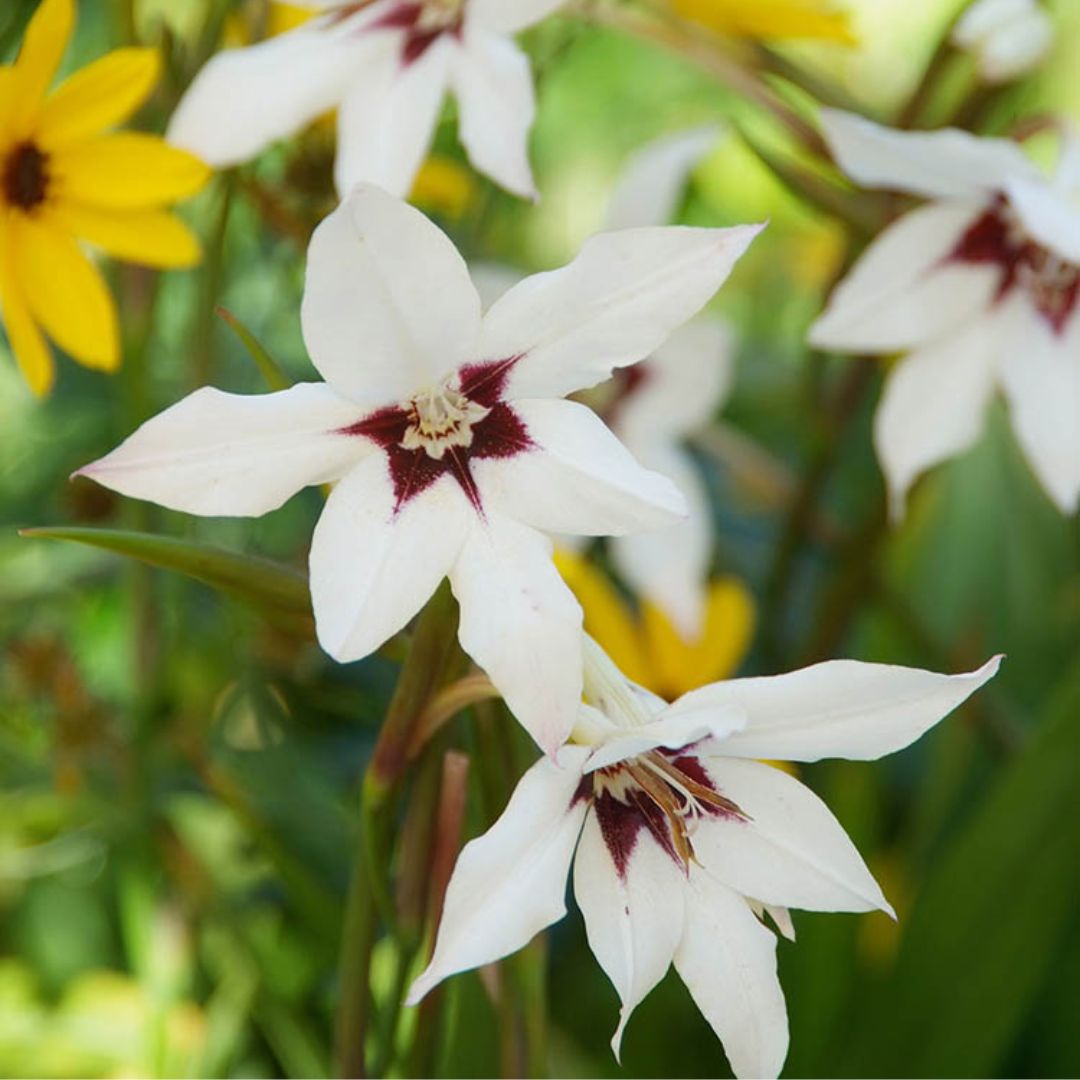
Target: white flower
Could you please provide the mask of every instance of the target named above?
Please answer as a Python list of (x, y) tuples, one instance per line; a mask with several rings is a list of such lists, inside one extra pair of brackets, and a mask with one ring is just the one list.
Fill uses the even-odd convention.
[(305, 4), (324, 12), (300, 27), (256, 45), (219, 54), (204, 67), (180, 103), (168, 129), (169, 140), (221, 168), (249, 159), (273, 142), (289, 136), (327, 110), (338, 107), (338, 147), (335, 174), (339, 192), (344, 195), (356, 182), (369, 181), (405, 197), (430, 145), (447, 91), (452, 91), (458, 101), (460, 137), (473, 165), (505, 188), (524, 197), (536, 196), (526, 146), (535, 111), (532, 77), (527, 58), (510, 36), (558, 9), (563, 0), (330, 0)]
[(330, 655), (345, 662), (367, 656), (407, 623), (447, 575), (461, 607), (461, 645), (487, 673), (541, 747), (554, 752), (572, 728), (581, 692), (581, 610), (553, 566), (547, 531), (604, 534), (665, 525), (684, 513), (684, 500), (670, 481), (641, 467), (590, 409), (560, 398), (641, 359), (711, 297), (758, 230), (753, 226), (725, 229), (656, 228), (598, 235), (566, 267), (521, 281), (484, 315), (466, 266), (448, 238), (418, 211), (373, 186), (361, 186), (316, 230), (309, 252), (302, 320), (307, 349), (326, 383), (303, 383), (280, 393), (244, 397), (204, 387), (142, 426), (122, 446), (80, 472), (121, 493), (200, 515), (259, 516), (277, 508), (303, 486), (337, 481), (315, 530), (310, 558), (311, 587), (319, 641)]
[[(594, 402), (604, 419), (640, 462), (673, 480), (687, 499), (689, 512), (685, 520), (667, 528), (617, 537), (612, 543), (612, 558), (623, 579), (637, 594), (663, 610), (686, 640), (695, 640), (701, 634), (714, 536), (712, 511), (700, 470), (682, 444), (687, 436), (710, 420), (728, 395), (734, 375), (733, 345), (728, 325), (716, 316), (700, 315), (678, 329), (642, 363), (616, 373), (611, 382), (597, 389)], [(720, 129), (709, 125), (665, 136), (638, 150), (628, 161), (609, 200), (604, 228), (611, 230), (666, 224), (676, 213), (691, 172), (717, 143)], [(482, 297), (493, 300), (514, 282), (517, 276), (495, 267), (484, 267), (479, 284)], [(559, 538), (559, 543), (574, 548), (573, 538)]]
[(409, 991), (414, 1004), (444, 977), (506, 957), (565, 914), (565, 885), (572, 865), (574, 895), (584, 917), (589, 944), (623, 1004), (612, 1044), (616, 1054), (630, 1013), (673, 965), (721, 1041), (736, 1076), (778, 1076), (789, 1044), (786, 1011), (776, 971), (775, 939), (761, 917), (767, 912), (784, 936), (794, 938), (788, 909), (893, 913), (855, 848), (827, 807), (795, 778), (756, 759), (814, 761), (828, 757), (871, 760), (909, 745), (996, 673), (999, 657), (972, 674), (946, 676), (909, 668), (845, 661), (823, 663), (791, 674), (718, 683), (689, 693), (669, 706), (622, 678), (591, 642), (585, 705), (571, 745), (527, 771), (498, 822), (463, 849), (451, 878), (431, 964)]
[(1080, 204), (1080, 136), (1067, 134), (1055, 177), (1048, 181), (1014, 143), (949, 129), (930, 133), (891, 131), (848, 113), (825, 111), (824, 130), (839, 164), (858, 184), (927, 196), (934, 201), (901, 217), (881, 234), (835, 291), (824, 314), (811, 329), (810, 340), (815, 346), (854, 352), (910, 352), (891, 370), (875, 420), (875, 443), (888, 480), (895, 513), (900, 515), (909, 486), (925, 469), (966, 449), (979, 437), (987, 404), (997, 386), (1004, 390), (1016, 435), (1041, 483), (1063, 512), (1074, 512), (1080, 499)]
[(972, 53), (976, 58), (979, 74), (985, 82), (996, 83), (1012, 80), (1034, 69), (1045, 59), (1053, 43), (1054, 31), (1052, 19), (1036, 0), (978, 0), (966, 9), (954, 27), (951, 40), (956, 47)]

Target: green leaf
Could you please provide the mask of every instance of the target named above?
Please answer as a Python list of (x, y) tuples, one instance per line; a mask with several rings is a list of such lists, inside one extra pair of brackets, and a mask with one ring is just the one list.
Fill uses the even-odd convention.
[(238, 317), (224, 307), (219, 306), (215, 311), (238, 336), (257, 366), (271, 391), (278, 391), (290, 388), (294, 384), (283, 371), (278, 363), (256, 337)]
[(288, 624), (291, 629), (311, 634), (312, 618), (309, 592), (305, 576), (292, 568), (263, 558), (240, 554), (206, 544), (165, 536), (137, 532), (79, 527), (26, 528), (19, 534), (25, 537), (70, 541), (117, 553), (153, 566), (178, 572), (248, 604), (274, 620)]
[(1075, 828), (1080, 814), (1080, 677), (1073, 676), (1052, 700), (1031, 743), (1004, 770), (928, 876), (908, 921), (896, 967), (888, 983), (873, 990), (864, 1009), (850, 1016), (828, 1070), (836, 1075), (993, 1076), (1008, 1068), (1008, 1053), (1053, 970), (1080, 902), (1080, 859)]

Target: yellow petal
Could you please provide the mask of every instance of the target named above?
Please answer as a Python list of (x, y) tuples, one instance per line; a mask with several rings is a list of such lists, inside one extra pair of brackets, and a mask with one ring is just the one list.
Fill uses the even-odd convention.
[(475, 179), (470, 171), (452, 159), (434, 154), (424, 162), (415, 178), (409, 200), (426, 211), (433, 211), (451, 219), (459, 219), (469, 206), (476, 188)]
[(0, 320), (4, 325), (10, 348), (29, 386), (35, 394), (42, 396), (50, 390), (54, 381), (54, 362), (47, 342), (34, 322), (13, 270), (14, 255), (4, 226), (0, 225)]
[(101, 274), (72, 237), (47, 221), (21, 215), (10, 218), (13, 249), (13, 269), (33, 316), (49, 336), (76, 360), (89, 367), (110, 371), (119, 365), (119, 339), (115, 305)]
[(56, 198), (100, 207), (120, 209), (151, 208), (189, 197), (205, 184), (211, 173), (209, 167), (190, 153), (170, 146), (160, 137), (138, 133), (124, 132), (104, 136), (61, 148), (53, 155), (51, 164), (56, 187)]
[(189, 227), (175, 214), (162, 210), (120, 211), (65, 203), (52, 208), (49, 213), (50, 222), (67, 233), (77, 236), (112, 256), (122, 260), (159, 268), (187, 268), (199, 263), (202, 254), (199, 240)]
[(57, 71), (73, 29), (75, 12), (73, 0), (43, 0), (30, 20), (15, 65), (18, 83), (16, 93), (16, 134), (21, 137), (36, 120), (44, 97)]
[(827, 40), (850, 44), (858, 43), (845, 14), (832, 10), (831, 5), (815, 0), (673, 0), (673, 6), (680, 15), (723, 34), (758, 39), (794, 38)]
[(703, 632), (697, 640), (690, 642), (684, 640), (664, 612), (651, 603), (645, 603), (643, 611), (643, 626), (651, 663), (656, 670), (663, 696), (673, 698), (696, 688), (729, 676), (738, 668), (748, 650), (755, 624), (755, 608), (752, 596), (742, 583), (733, 578), (724, 578), (710, 584), (707, 595)]
[(555, 553), (555, 564), (563, 578), (576, 596), (584, 611), (584, 628), (609, 655), (619, 668), (632, 680), (653, 690), (652, 673), (643, 650), (637, 625), (631, 610), (602, 571), (577, 554), (559, 548)]
[(111, 52), (72, 75), (44, 102), (39, 122), (39, 143), (47, 150), (92, 136), (126, 120), (148, 97), (160, 74), (160, 56), (155, 48), (123, 48)]

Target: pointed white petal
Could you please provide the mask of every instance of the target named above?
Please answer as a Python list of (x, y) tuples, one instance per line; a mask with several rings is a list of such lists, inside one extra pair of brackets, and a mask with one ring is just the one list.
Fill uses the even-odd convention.
[(572, 731), (582, 695), (582, 610), (552, 564), (550, 540), (533, 529), (489, 512), (486, 521), (475, 522), (450, 576), (452, 587), (461, 608), (459, 638), (463, 649), (484, 669), (518, 720), (546, 753), (553, 754)]
[(485, 492), (505, 514), (548, 532), (590, 535), (612, 535), (640, 529), (659, 528), (682, 519), (687, 508), (682, 494), (668, 478), (644, 469), (594, 412), (578, 402), (540, 399), (516, 402), (515, 407), (537, 449), (506, 459), (493, 459), (477, 462), (477, 473)]
[(1075, 513), (1080, 503), (1080, 310), (1075, 311), (1061, 332), (1055, 331), (1043, 316), (1034, 310), (1026, 297), (1018, 297), (1008, 320), (1009, 333), (1001, 352), (1000, 376), (1009, 404), (1013, 427), (1033, 469), (1049, 495), (1065, 514)]
[(744, 899), (698, 868), (693, 868), (686, 897), (685, 931), (674, 959), (675, 967), (701, 1012), (720, 1039), (735, 1076), (754, 1078), (778, 1077), (786, 1056), (789, 1038), (786, 1008), (777, 973), (774, 935), (759, 922)]
[(967, 229), (985, 209), (985, 203), (947, 201), (923, 206), (901, 217), (878, 236), (831, 295), (826, 310), (812, 326), (807, 340), (817, 348), (851, 351), (887, 352), (918, 346), (975, 317), (990, 306), (1001, 279), (998, 266), (947, 262)]
[(915, 479), (930, 467), (964, 451), (976, 441), (982, 431), (985, 412), (994, 390), (996, 360), (1001, 348), (999, 318), (982, 317), (949, 336), (934, 341), (899, 361), (888, 375), (874, 421), (874, 443), (888, 482), (894, 517), (902, 517), (906, 493)]
[(750, 820), (719, 816), (703, 818), (693, 836), (695, 855), (707, 871), (738, 892), (769, 904), (819, 911), (867, 911), (878, 909), (894, 914), (858, 852), (828, 807), (808, 788), (781, 770), (759, 762), (703, 755), (702, 762), (719, 792), (737, 804)]
[(673, 480), (686, 499), (688, 514), (685, 520), (667, 528), (634, 533), (616, 538), (609, 549), (616, 569), (635, 594), (651, 602), (665, 612), (685, 639), (692, 642), (700, 633), (704, 616), (705, 594), (714, 536), (712, 510), (703, 481), (694, 462), (677, 445), (656, 443), (638, 450), (642, 464)]
[(623, 1031), (634, 1009), (666, 974), (683, 931), (683, 913), (686, 879), (679, 864), (658, 845), (644, 826), (633, 841), (624, 876), (620, 874), (606, 843), (595, 809), (586, 818), (574, 865), (574, 895), (585, 920), (588, 944), (619, 995), (621, 1006), (619, 1023), (611, 1042), (618, 1059)]
[(980, 76), (990, 82), (1008, 81), (1030, 71), (1044, 59), (1053, 44), (1054, 28), (1052, 20), (1035, 0), (980, 0), (967, 8), (953, 29), (952, 40), (956, 46), (973, 52), (977, 58)]
[(338, 114), (338, 149), (335, 164), (335, 181), (339, 194), (344, 196), (358, 183), (371, 182), (402, 198), (407, 196), (432, 141), (449, 81), (449, 65), (458, 45), (444, 38), (432, 44), (419, 59), (404, 65), (401, 61), (398, 34), (372, 35), (379, 52), (373, 52), (367, 64), (358, 69)]
[(615, 369), (643, 359), (713, 296), (760, 227), (743, 226), (729, 229), (651, 228), (600, 234), (586, 241), (577, 257), (564, 268), (526, 278), (497, 301), (485, 315), (479, 355), (492, 359), (523, 355), (509, 378), (508, 395), (517, 398), (562, 396), (602, 381)]
[(1067, 191), (1042, 181), (1034, 182), (1019, 180), (1008, 183), (1006, 189), (1010, 202), (1019, 215), (1027, 231), (1044, 246), (1068, 262), (1080, 265), (1080, 207)]
[(314, 532), (310, 556), (310, 581), (319, 642), (326, 652), (341, 663), (364, 658), (404, 627), (426, 602), (453, 565), (475, 515), (457, 484), (446, 476), (397, 510), (385, 454), (377, 451), (347, 476), (333, 490)]
[(520, 780), (504, 812), (486, 833), (467, 844), (460, 854), (449, 884), (431, 963), (410, 989), (406, 1004), (415, 1004), (441, 981), (450, 975), (493, 962), (514, 952), (566, 913), (565, 895), (570, 863), (589, 801), (575, 798), (581, 779), (581, 764), (588, 752), (586, 748), (567, 746), (560, 752), (558, 764), (548, 758), (540, 759)]
[(734, 379), (734, 344), (730, 327), (721, 319), (703, 314), (675, 330), (638, 368), (639, 382), (618, 404), (613, 426), (619, 435), (629, 443), (650, 441), (663, 434), (680, 435), (691, 432), (711, 420), (728, 396)]
[(515, 33), (541, 20), (566, 4), (567, 0), (470, 0), (467, 9), (467, 19), (471, 25), (484, 28), (501, 33)]
[(905, 748), (932, 727), (996, 674), (1001, 657), (995, 657), (977, 671), (956, 675), (944, 675), (918, 669), (846, 660), (830, 661), (783, 675), (730, 680), (689, 692), (672, 705), (668, 715), (710, 715), (714, 709), (742, 708), (750, 719), (745, 729), (732, 735), (715, 749), (726, 756), (813, 762), (830, 756), (868, 761)]
[(495, 303), (499, 298), (522, 280), (522, 275), (520, 271), (499, 263), (486, 262), (470, 264), (470, 270), (473, 282), (481, 299), (482, 305), (485, 311)]
[(323, 384), (305, 383), (267, 395), (235, 395), (205, 386), (145, 423), (111, 453), (77, 472), (115, 491), (187, 513), (209, 516), (257, 517), (277, 508), (301, 488), (338, 479), (371, 450), (367, 441), (337, 433), (358, 418), (356, 406)]
[(624, 167), (610, 199), (604, 226), (606, 230), (614, 230), (668, 224), (675, 215), (694, 168), (717, 145), (722, 129), (714, 124), (681, 131), (655, 140), (633, 154)]
[(980, 137), (952, 128), (929, 132), (900, 131), (884, 127), (855, 114), (824, 108), (821, 113), (823, 131), (839, 167), (861, 186), (908, 192), (929, 197), (965, 198), (999, 190), (1008, 180), (1019, 177), (1037, 178), (1039, 173), (1017, 144), (1008, 140)]
[(764, 905), (764, 910), (772, 920), (780, 934), (787, 940), (792, 942), (796, 941), (796, 934), (790, 911), (785, 907), (774, 905)]
[(669, 715), (665, 712), (652, 722), (629, 729), (618, 729), (626, 732), (609, 735), (605, 742), (594, 751), (587, 764), (586, 771), (590, 773), (657, 748), (680, 749), (704, 739), (723, 740), (744, 728), (747, 722), (747, 715), (736, 707), (714, 710), (708, 714)]
[(273, 142), (287, 137), (343, 100), (355, 71), (364, 64), (368, 45), (343, 29), (328, 29), (322, 19), (253, 46), (223, 51), (211, 59), (201, 70), (172, 115), (166, 138), (174, 145), (187, 149), (215, 167), (226, 167), (247, 160)]
[(372, 185), (360, 185), (316, 230), (310, 246), (301, 316), (305, 341), (316, 367), (338, 391), (370, 409), (408, 399), (411, 395), (434, 384), (472, 354), (480, 326), (480, 303), (463, 260), (450, 240), (419, 211)]
[(538, 198), (528, 156), (528, 140), (535, 114), (533, 79), (528, 57), (508, 38), (480, 28), (466, 31), (462, 48), (455, 51), (450, 79), (459, 104), (459, 131), (461, 140), (474, 167), (514, 194), (530, 199)]

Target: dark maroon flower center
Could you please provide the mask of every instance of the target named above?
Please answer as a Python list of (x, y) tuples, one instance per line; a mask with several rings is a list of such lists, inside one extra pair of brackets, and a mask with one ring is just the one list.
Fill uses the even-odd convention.
[(463, 27), (463, 3), (452, 0), (429, 0), (425, 3), (414, 0), (404, 0), (372, 24), (372, 28), (402, 29), (405, 33), (402, 49), (402, 62), (407, 65), (421, 58), (431, 45), (444, 34), (460, 35)]
[(1026, 290), (1034, 306), (1058, 334), (1063, 334), (1070, 317), (1080, 301), (1080, 265), (1068, 262), (1032, 238), (1003, 197), (999, 197), (966, 231), (946, 261), (998, 266), (1000, 275), (996, 299), (999, 303), (1017, 288)]
[(692, 840), (694, 830), (702, 817), (724, 817), (744, 821), (747, 817), (736, 804), (721, 794), (698, 757), (684, 749), (675, 751), (658, 749), (598, 771), (584, 778), (576, 798), (591, 799), (604, 840), (620, 877), (625, 879), (630, 859), (642, 831), (649, 833), (666, 853), (686, 872), (695, 858)]
[(478, 513), (484, 513), (481, 495), (472, 469), (475, 460), (508, 458), (535, 448), (523, 421), (502, 397), (507, 377), (520, 356), (466, 365), (445, 385), (426, 391), (399, 405), (385, 407), (340, 430), (340, 434), (370, 438), (386, 452), (395, 499), (395, 512), (446, 475), (456, 480)]
[(1, 184), (5, 201), (10, 205), (25, 211), (32, 211), (45, 201), (49, 185), (48, 156), (31, 141), (17, 143), (10, 151), (3, 165)]

